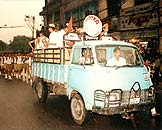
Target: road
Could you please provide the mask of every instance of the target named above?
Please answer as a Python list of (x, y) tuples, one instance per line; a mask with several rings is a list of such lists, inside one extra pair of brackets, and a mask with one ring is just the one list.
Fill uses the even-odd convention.
[(11, 81), (7, 80), (0, 76), (0, 130), (93, 130), (135, 130), (157, 130), (162, 129), (162, 121), (160, 116), (154, 117), (149, 120), (144, 119), (142, 114), (135, 115), (135, 120), (127, 120), (122, 118), (118, 115), (114, 116), (103, 116), (96, 114), (92, 114), (91, 120), (87, 124), (80, 126), (76, 125), (73, 121), (70, 113), (69, 106), (69, 102), (65, 96), (59, 97), (61, 96), (49, 96), (47, 103), (39, 103), (36, 96), (33, 92), (31, 86), (19, 80), (14, 79)]

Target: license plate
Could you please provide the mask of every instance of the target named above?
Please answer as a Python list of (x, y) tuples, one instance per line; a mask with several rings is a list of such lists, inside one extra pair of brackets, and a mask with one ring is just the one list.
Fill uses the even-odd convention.
[(140, 98), (131, 98), (130, 100), (130, 104), (138, 104), (140, 102)]

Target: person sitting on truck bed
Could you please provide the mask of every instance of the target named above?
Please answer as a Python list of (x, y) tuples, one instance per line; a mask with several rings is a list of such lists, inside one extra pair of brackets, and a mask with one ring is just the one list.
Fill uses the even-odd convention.
[(107, 66), (121, 66), (126, 65), (126, 61), (125, 58), (124, 58), (120, 56), (121, 52), (119, 47), (116, 47), (113, 51), (114, 56), (112, 58), (107, 61)]
[(93, 59), (91, 50), (90, 49), (82, 48), (81, 57), (79, 59), (79, 64), (81, 65), (88, 64), (92, 64), (93, 63)]

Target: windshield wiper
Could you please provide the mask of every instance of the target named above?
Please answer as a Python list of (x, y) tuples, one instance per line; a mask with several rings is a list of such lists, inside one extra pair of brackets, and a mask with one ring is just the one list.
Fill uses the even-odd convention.
[(131, 65), (124, 65), (122, 66), (118, 66), (114, 69), (116, 70), (122, 67), (135, 67)]

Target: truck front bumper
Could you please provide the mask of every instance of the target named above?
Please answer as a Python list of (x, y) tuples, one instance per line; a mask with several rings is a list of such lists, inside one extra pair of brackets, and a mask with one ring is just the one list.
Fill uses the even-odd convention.
[(149, 110), (155, 106), (155, 102), (154, 89), (151, 87), (148, 89), (136, 91), (131, 91), (133, 90), (127, 91), (123, 91), (120, 89), (115, 89), (111, 91), (107, 92), (100, 90), (96, 90), (94, 93), (94, 104), (91, 111), (99, 114), (108, 115), (120, 114), (138, 111), (144, 111), (149, 109)]
[(93, 112), (104, 115), (109, 115), (122, 114), (132, 112), (140, 111), (144, 111), (149, 109), (149, 110), (155, 106), (155, 102), (149, 102), (151, 103), (137, 104), (125, 105), (121, 106), (111, 107), (104, 107), (102, 108), (98, 106), (93, 106), (92, 111)]

